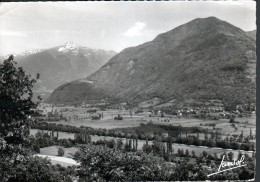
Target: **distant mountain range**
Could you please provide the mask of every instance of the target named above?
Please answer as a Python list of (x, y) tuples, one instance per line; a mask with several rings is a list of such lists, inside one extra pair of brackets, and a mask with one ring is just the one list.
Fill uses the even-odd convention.
[(97, 70), (117, 53), (113, 51), (109, 51), (94, 49), (83, 47), (72, 42), (68, 42), (63, 45), (48, 49), (30, 50), (18, 55), (14, 56), (16, 62), (18, 62), (18, 66), (22, 66), (26, 71), (32, 75), (37, 75), (35, 74), (40, 73), (40, 78), (39, 83), (37, 83), (34, 89), (35, 95), (42, 95), (46, 98), (52, 91), (60, 85), (65, 83), (85, 77), (93, 73)]
[(242, 104), (250, 102), (255, 102), (255, 96), (256, 87), (255, 83), (256, 73), (256, 41), (254, 32), (245, 32), (229, 23), (213, 17), (195, 19), (170, 31), (161, 34), (151, 41), (135, 47), (126, 48), (112, 58), (96, 72), (85, 78), (68, 83), (62, 85), (55, 90), (48, 99), (48, 102), (69, 104), (76, 103), (96, 101), (103, 99), (119, 99), (130, 103), (137, 104), (153, 99), (157, 100), (156, 104), (169, 103), (180, 106), (200, 105), (210, 99), (217, 99), (222, 101), (227, 104)]

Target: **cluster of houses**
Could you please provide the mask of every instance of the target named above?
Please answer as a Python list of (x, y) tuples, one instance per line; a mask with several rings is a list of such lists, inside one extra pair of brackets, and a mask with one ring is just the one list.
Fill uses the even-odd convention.
[[(229, 118), (233, 115), (240, 115), (245, 112), (250, 113), (247, 111), (255, 112), (255, 104), (251, 104), (237, 105), (235, 110), (229, 112), (225, 111), (224, 103), (220, 100), (212, 99), (204, 103), (203, 106), (193, 107), (185, 107), (177, 109), (172, 109), (174, 108), (170, 106), (164, 107), (155, 107), (141, 108), (139, 107), (130, 109), (130, 115), (138, 115), (154, 117), (161, 117), (173, 115), (179, 117), (188, 117), (192, 116), (196, 117), (207, 116), (211, 116), (215, 118)], [(114, 109), (127, 110), (127, 103), (120, 103), (108, 106), (106, 101), (102, 100), (97, 103), (93, 104), (88, 104), (84, 101), (76, 107), (87, 108), (86, 114), (85, 112), (82, 117), (78, 116), (74, 116), (76, 120), (81, 119), (87, 119), (98, 120), (103, 118), (103, 110), (110, 109)], [(49, 118), (61, 118), (63, 110), (59, 108), (59, 109), (52, 104), (44, 103), (40, 103), (36, 110), (38, 114), (42, 117)], [(65, 119), (72, 119), (70, 115), (70, 117)]]
[(240, 115), (245, 112), (250, 113), (254, 113), (255, 111), (255, 104), (250, 104), (238, 105), (235, 107), (237, 108), (232, 111), (227, 112), (225, 109), (224, 103), (220, 100), (207, 100), (209, 101), (205, 102), (203, 106), (199, 107), (185, 107), (177, 109), (173, 109), (172, 107), (166, 107), (156, 108), (150, 109), (152, 108), (145, 108), (139, 109), (134, 113), (137, 114), (148, 115), (152, 117), (155, 116), (159, 116), (163, 117), (166, 115), (174, 115), (179, 117), (186, 116), (198, 116), (205, 115), (214, 117), (219, 118), (228, 118), (233, 115)]
[(106, 106), (108, 104), (103, 98), (102, 100), (97, 102), (98, 101), (92, 100), (94, 101), (88, 101), (88, 103), (87, 103), (84, 101), (82, 101), (82, 104), (81, 102), (80, 107), (84, 108), (88, 108), (102, 106)]
[(35, 114), (36, 115), (32, 116), (40, 121), (58, 121), (62, 118), (61, 111), (58, 109), (52, 104), (44, 103), (40, 103), (34, 111)]
[(53, 104), (44, 103), (40, 103), (37, 108), (36, 110), (37, 112), (38, 113), (43, 116), (47, 116), (45, 117), (52, 115), (56, 115), (60, 112), (59, 111)]

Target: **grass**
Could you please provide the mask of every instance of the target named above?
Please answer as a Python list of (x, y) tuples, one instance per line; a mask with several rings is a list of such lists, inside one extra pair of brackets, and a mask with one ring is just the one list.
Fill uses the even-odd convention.
[[(219, 132), (223, 133), (223, 137), (235, 134), (240, 136), (242, 129), (244, 136), (248, 136), (251, 128), (253, 135), (255, 135), (256, 129), (256, 116), (252, 115), (248, 117), (238, 118), (234, 120), (240, 122), (240, 124), (236, 123), (237, 131), (232, 127), (228, 119), (212, 120), (204, 120), (193, 118), (179, 118), (172, 116), (162, 118), (160, 117), (150, 117), (146, 114), (138, 114), (130, 118), (129, 111), (125, 111), (113, 110), (103, 111), (104, 118), (100, 120), (91, 120), (86, 112), (87, 108), (69, 108), (69, 111), (63, 112), (63, 115), (72, 119), (68, 121), (60, 121), (54, 123), (60, 124), (76, 126), (76, 127), (85, 126), (96, 128), (107, 128), (105, 129), (121, 128), (136, 127), (143, 123), (153, 122), (155, 124), (170, 125), (168, 124), (176, 125), (180, 125), (184, 127), (193, 127), (191, 126), (200, 127), (206, 129), (208, 127), (209, 131), (213, 131), (213, 126), (204, 126), (207, 124), (216, 124), (215, 128), (220, 128)], [(177, 152), (178, 149), (182, 149), (184, 150), (189, 149), (190, 154), (193, 149), (196, 155), (200, 155), (204, 151), (208, 152), (208, 154), (213, 154), (215, 153), (219, 155), (226, 151), (227, 154), (231, 150), (221, 149), (217, 149), (205, 148), (194, 146), (189, 146), (174, 144), (174, 152)], [(41, 149), (41, 154), (50, 155), (57, 155), (57, 146), (52, 146)], [(59, 132), (59, 138), (74, 138), (74, 134), (62, 132)], [(113, 139), (110, 137), (104, 137), (92, 136), (92, 141), (95, 141), (99, 139)], [(65, 148), (65, 155), (75, 152), (75, 149)], [(123, 116), (124, 120), (114, 120), (113, 118), (120, 113)], [(138, 148), (141, 149), (144, 141), (139, 141)], [(234, 154), (234, 158), (236, 158), (239, 151), (232, 151)], [(204, 135), (200, 133), (200, 138), (204, 140)], [(31, 134), (36, 133), (37, 130), (31, 130)], [(166, 119), (170, 119), (170, 122), (162, 122)], [(74, 116), (78, 116), (79, 119), (74, 119)], [(246, 152), (250, 155), (252, 153)], [(249, 123), (245, 123), (246, 120)], [(131, 130), (131, 128), (128, 129)]]
[(65, 148), (61, 146), (48, 146), (50, 147), (45, 147), (40, 149), (40, 154), (44, 155), (57, 156), (58, 154), (58, 148), (61, 147), (64, 149), (64, 157), (68, 157), (70, 158), (73, 156), (70, 154), (75, 154), (75, 153), (78, 149), (75, 147)]
[[(153, 122), (154, 124), (173, 125), (180, 125), (184, 127), (190, 127), (194, 126), (203, 128), (207, 128), (211, 131), (214, 128), (211, 126), (205, 126), (205, 124), (213, 124), (211, 123), (217, 124), (215, 128), (219, 128), (223, 135), (227, 135), (240, 134), (243, 129), (244, 136), (249, 135), (250, 127), (255, 135), (256, 123), (256, 116), (254, 115), (248, 117), (238, 118), (234, 119), (242, 124), (236, 124), (237, 130), (232, 127), (228, 119), (212, 120), (205, 120), (193, 118), (180, 118), (173, 116), (167, 116), (163, 118), (159, 117), (150, 117), (146, 114), (138, 114), (131, 117), (128, 110), (123, 110), (125, 111), (119, 110), (115, 110), (101, 111), (105, 117), (100, 120), (91, 120), (86, 108), (69, 108), (67, 112), (63, 112), (63, 116), (71, 119), (67, 121), (63, 121), (55, 122), (57, 124), (61, 124), (74, 126), (78, 127), (82, 126), (86, 126), (96, 128), (104, 128), (108, 129), (119, 128), (136, 127), (143, 123)], [(114, 120), (113, 118), (119, 114), (123, 115), (124, 120)], [(165, 119), (169, 119), (171, 122), (164, 122)], [(241, 123), (247, 121), (249, 123)], [(78, 119), (75, 118), (78, 117)], [(202, 124), (202, 126), (199, 125)]]
[[(225, 152), (228, 153), (231, 151), (234, 153), (234, 158), (238, 158), (237, 157), (239, 153), (239, 150), (221, 149), (213, 148), (215, 149), (205, 147), (195, 146), (190, 146), (182, 144), (178, 144), (174, 143), (173, 145), (174, 153), (177, 153), (178, 149), (183, 149), (185, 153), (186, 148), (187, 149), (188, 149), (191, 155), (192, 150), (194, 150), (194, 151), (197, 156), (201, 155), (203, 151), (205, 151), (209, 154), (213, 154), (212, 155), (215, 153), (219, 156)], [(114, 139), (116, 140), (120, 138), (117, 138), (110, 137), (96, 136), (92, 136), (92, 141), (103, 140), (110, 140)], [(138, 150), (141, 150), (146, 141), (144, 140), (138, 140)], [(245, 151), (241, 151), (242, 154), (246, 153), (250, 155), (251, 157), (252, 153), (252, 152)], [(126, 140), (124, 139), (122, 139), (122, 140), (125, 145)], [(152, 141), (149, 141), (148, 144), (152, 144)]]
[[(118, 128), (119, 130), (124, 128), (131, 133), (136, 133), (132, 131), (139, 126), (138, 130), (142, 130), (140, 126), (141, 123), (145, 123), (152, 122), (155, 124), (166, 125), (170, 124), (176, 126), (180, 125), (184, 127), (193, 127), (191, 126), (207, 129), (210, 131), (214, 131), (214, 128), (211, 126), (205, 126), (208, 124), (216, 124), (215, 128), (218, 129), (218, 132), (222, 133), (222, 137), (225, 138), (229, 135), (240, 135), (243, 130), (243, 136), (249, 136), (250, 132), (250, 128), (252, 130), (252, 134), (255, 135), (256, 131), (256, 116), (252, 115), (248, 117), (238, 118), (234, 119), (241, 123), (235, 123), (236, 128), (232, 127), (228, 119), (212, 120), (204, 120), (193, 118), (179, 118), (174, 116), (161, 118), (162, 117), (150, 117), (145, 114), (138, 114), (130, 118), (129, 111), (125, 111), (113, 110), (103, 111), (104, 118), (101, 118), (101, 120), (96, 120), (86, 119), (86, 108), (74, 108), (71, 111), (63, 112), (67, 117), (70, 113), (72, 120), (66, 121), (53, 122), (57, 124), (69, 125), (78, 127), (82, 126), (86, 126), (94, 128), (98, 128), (113, 129)], [(124, 120), (115, 120), (112, 118), (119, 114), (123, 115)], [(158, 132), (161, 130), (156, 130), (156, 128), (151, 128), (150, 133), (153, 133), (154, 131)], [(62, 137), (68, 138), (66, 133), (64, 137), (61, 133), (59, 138), (64, 138)], [(204, 135), (201, 134), (199, 138), (204, 139)], [(165, 119), (169, 119), (171, 122), (164, 122)], [(77, 116), (81, 119), (74, 119), (74, 116)], [(74, 136), (70, 136), (70, 138), (74, 138)], [(162, 133), (166, 131), (161, 131)]]
[[(229, 153), (231, 150), (225, 149), (219, 149), (213, 148), (215, 149), (202, 147), (196, 146), (189, 146), (181, 144), (173, 144), (174, 153), (177, 153), (178, 149), (183, 149), (185, 153), (186, 148), (187, 149), (188, 149), (191, 155), (191, 151), (194, 150), (194, 151), (197, 156), (201, 155), (203, 151), (205, 151), (209, 154), (213, 155), (215, 153), (219, 156), (224, 153), (224, 152)], [(58, 148), (61, 146), (51, 146), (49, 147), (41, 148), (41, 150), (40, 154), (45, 155), (57, 156), (58, 152)], [(66, 148), (63, 147), (63, 148), (65, 152), (64, 157), (72, 157), (71, 153), (72, 154), (76, 154), (74, 153), (78, 150), (76, 147)], [(96, 136), (92, 136), (92, 141), (103, 140), (109, 140), (114, 139), (111, 137), (106, 137)], [(139, 150), (142, 149), (142, 148), (145, 143), (145, 141), (143, 140), (139, 140), (138, 143), (138, 148)], [(234, 158), (237, 158), (239, 151), (237, 150), (233, 150), (232, 151), (234, 154)], [(243, 152), (241, 153), (246, 153), (250, 155), (250, 157), (252, 153), (250, 152)], [(122, 139), (123, 143), (125, 143), (125, 141), (126, 140)], [(151, 140), (150, 142), (149, 140), (149, 144), (152, 144)], [(115, 140), (118, 138), (114, 138)]]
[[(235, 150), (211, 148), (196, 146), (190, 146), (182, 144), (175, 144), (175, 143), (172, 145), (175, 153), (177, 153), (178, 149), (183, 149), (185, 153), (186, 148), (187, 149), (188, 149), (191, 155), (192, 150), (194, 150), (194, 151), (197, 156), (201, 155), (203, 151), (205, 151), (209, 154), (213, 155), (215, 153), (219, 156), (225, 152), (228, 153), (231, 151), (234, 153), (234, 158), (237, 158), (239, 151), (240, 150)], [(61, 146), (51, 146), (49, 147), (41, 148), (40, 153), (40, 154), (45, 155), (57, 156), (58, 152), (58, 148)], [(63, 147), (63, 148), (65, 152), (64, 157), (70, 157), (71, 159), (72, 155), (70, 154), (74, 154), (78, 149), (76, 147), (66, 148)], [(91, 136), (91, 140), (93, 141), (102, 140), (110, 140), (114, 139), (116, 140), (120, 138), (116, 138), (105, 136)], [(138, 140), (138, 150), (141, 150), (144, 144), (145, 144), (145, 140)], [(245, 153), (249, 154), (251, 157), (252, 153), (252, 152), (245, 151), (241, 152), (244, 154)], [(71, 136), (67, 133), (59, 132), (62, 133), (67, 137)], [(127, 141), (124, 139), (122, 139), (123, 143), (124, 143)], [(152, 144), (152, 140), (147, 143)]]

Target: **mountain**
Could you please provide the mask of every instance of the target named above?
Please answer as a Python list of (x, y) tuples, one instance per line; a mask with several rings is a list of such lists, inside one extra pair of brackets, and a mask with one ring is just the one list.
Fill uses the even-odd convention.
[(250, 31), (246, 32), (246, 35), (256, 40), (256, 30), (252, 30), (254, 31)]
[(255, 101), (255, 79), (256, 57), (255, 53), (256, 47), (255, 40), (251, 37), (247, 36), (246, 32), (226, 22), (213, 17), (195, 19), (170, 31), (158, 35), (154, 40), (135, 47), (126, 48), (111, 59), (97, 71), (86, 78), (65, 84), (57, 88), (51, 95), (48, 100), (49, 102), (60, 103), (71, 103), (108, 98), (118, 98), (122, 100), (136, 104), (153, 99), (160, 100), (161, 103), (170, 102), (176, 105), (194, 105), (205, 102), (210, 99), (217, 99), (229, 104), (251, 102)]
[(63, 45), (48, 49), (33, 50), (25, 52), (19, 55), (15, 55), (15, 60), (18, 64), (18, 66), (22, 66), (25, 70), (27, 72), (33, 75), (40, 73), (40, 78), (39, 83), (36, 84), (34, 89), (35, 95), (44, 94), (48, 95), (58, 86), (65, 83), (85, 77), (91, 74), (97, 70), (103, 65), (112, 57), (116, 54), (114, 51), (109, 51), (92, 49), (80, 46), (72, 42), (68, 42)]

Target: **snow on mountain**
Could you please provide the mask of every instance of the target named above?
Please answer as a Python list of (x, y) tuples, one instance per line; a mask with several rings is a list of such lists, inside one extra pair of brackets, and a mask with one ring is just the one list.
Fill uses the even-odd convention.
[(110, 50), (108, 51), (103, 50), (99, 49), (91, 49), (87, 47), (81, 46), (73, 42), (70, 41), (66, 43), (60, 47), (57, 48), (58, 53), (59, 52), (66, 53), (70, 52), (74, 55), (77, 55), (80, 51), (81, 50), (86, 51), (85, 57), (86, 55), (87, 57), (97, 53), (102, 53), (106, 52), (104, 53), (110, 55), (115, 55), (115, 52)]
[(81, 47), (77, 44), (72, 42), (67, 42), (66, 44), (61, 47), (58, 48), (58, 51), (61, 52), (65, 53), (71, 51), (74, 55), (78, 54), (78, 49)]
[[(41, 52), (45, 50), (46, 49), (34, 49), (32, 50), (28, 50), (20, 54), (19, 55), (20, 56), (30, 55), (35, 54), (39, 52)], [(18, 56), (18, 55), (14, 55), (14, 56)]]
[(255, 43), (255, 39), (251, 38), (242, 30), (227, 22), (218, 19), (214, 17), (198, 18), (164, 33), (160, 34), (153, 40), (137, 46), (125, 49), (113, 57), (96, 72), (85, 78), (85, 82), (80, 80), (67, 83), (57, 88), (51, 95), (47, 101), (57, 103), (73, 104), (84, 101), (90, 103), (94, 100), (99, 101), (105, 98), (111, 98), (111, 102), (119, 98), (123, 102), (127, 102), (137, 104), (155, 99), (160, 97), (162, 104), (175, 99), (174, 105), (183, 106), (196, 106), (206, 104), (206, 100), (215, 99), (223, 101), (229, 106), (235, 104), (242, 104), (250, 102), (255, 102), (255, 72), (256, 68)]
[[(116, 54), (116, 52), (110, 51), (92, 49), (84, 47), (72, 42), (68, 42), (62, 45), (47, 49), (35, 49), (23, 52), (22, 54), (14, 55), (14, 59), (18, 64), (17, 66), (23, 67), (26, 72), (32, 75), (36, 75), (38, 72), (41, 76), (41, 80), (35, 85), (34, 92), (37, 93), (36, 95), (41, 92), (47, 95), (54, 89), (58, 86), (67, 82), (78, 79), (84, 78), (93, 73), (103, 65), (111, 58)], [(7, 55), (9, 56), (0, 57), (0, 62), (7, 59), (11, 55)]]
[(0, 58), (0, 62), (9, 58), (10, 55), (14, 55), (12, 56), (17, 57), (32, 55), (43, 51), (46, 49), (31, 49), (33, 50), (28, 50), (23, 52), (19, 54), (10, 54), (5, 56), (1, 56)]

